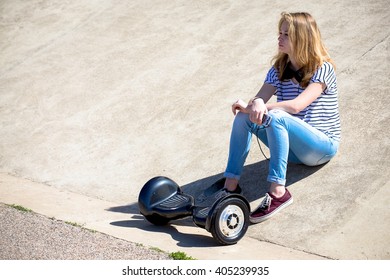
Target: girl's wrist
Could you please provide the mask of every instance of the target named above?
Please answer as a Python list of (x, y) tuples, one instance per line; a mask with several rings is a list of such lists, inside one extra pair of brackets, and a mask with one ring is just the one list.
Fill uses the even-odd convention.
[(255, 97), (251, 99), (250, 98), (249, 104), (251, 105), (257, 100), (262, 100), (264, 104), (264, 100), (260, 97), (256, 97), (258, 96)]

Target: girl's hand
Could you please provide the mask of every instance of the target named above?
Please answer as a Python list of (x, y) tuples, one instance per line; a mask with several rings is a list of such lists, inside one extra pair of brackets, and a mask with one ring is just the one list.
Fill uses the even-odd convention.
[(268, 111), (263, 99), (259, 98), (257, 98), (251, 102), (251, 106), (248, 107), (249, 118), (251, 121), (252, 122), (258, 125), (261, 125), (263, 121), (263, 118), (264, 114), (268, 113)]
[(237, 112), (237, 110), (242, 112), (245, 113), (249, 113), (248, 110), (248, 104), (242, 100), (240, 99), (238, 99), (232, 106), (232, 111), (235, 116)]

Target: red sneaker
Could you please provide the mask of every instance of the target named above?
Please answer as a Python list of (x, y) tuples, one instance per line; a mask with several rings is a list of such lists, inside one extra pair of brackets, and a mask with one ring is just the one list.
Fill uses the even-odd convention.
[(271, 193), (266, 193), (264, 200), (262, 201), (260, 205), (255, 211), (250, 214), (250, 222), (255, 223), (259, 223), (264, 221), (270, 218), (284, 208), (293, 203), (293, 199), (289, 191), (288, 192), (287, 188), (285, 193), (282, 197), (278, 198), (274, 197)]

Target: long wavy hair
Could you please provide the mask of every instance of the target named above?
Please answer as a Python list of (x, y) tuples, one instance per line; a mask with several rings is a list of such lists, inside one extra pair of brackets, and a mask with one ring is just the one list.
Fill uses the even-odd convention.
[[(317, 69), (326, 61), (332, 63), (333, 67), (336, 67), (322, 41), (321, 35), (315, 20), (310, 14), (305, 12), (291, 13), (282, 12), (278, 27), (279, 32), (284, 21), (286, 21), (288, 25), (288, 36), (292, 52), (293, 59), (295, 60), (299, 67), (303, 77), (300, 83), (301, 87), (307, 87), (311, 78)], [(273, 58), (274, 66), (279, 72), (279, 78), (280, 80), (290, 60), (288, 55), (279, 51), (277, 55)]]

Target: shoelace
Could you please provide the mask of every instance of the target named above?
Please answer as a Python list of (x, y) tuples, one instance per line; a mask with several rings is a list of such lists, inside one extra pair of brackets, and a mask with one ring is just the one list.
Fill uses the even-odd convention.
[(272, 197), (267, 193), (266, 192), (265, 197), (261, 203), (259, 207), (260, 209), (264, 209), (269, 210), (269, 209), (271, 205)]

